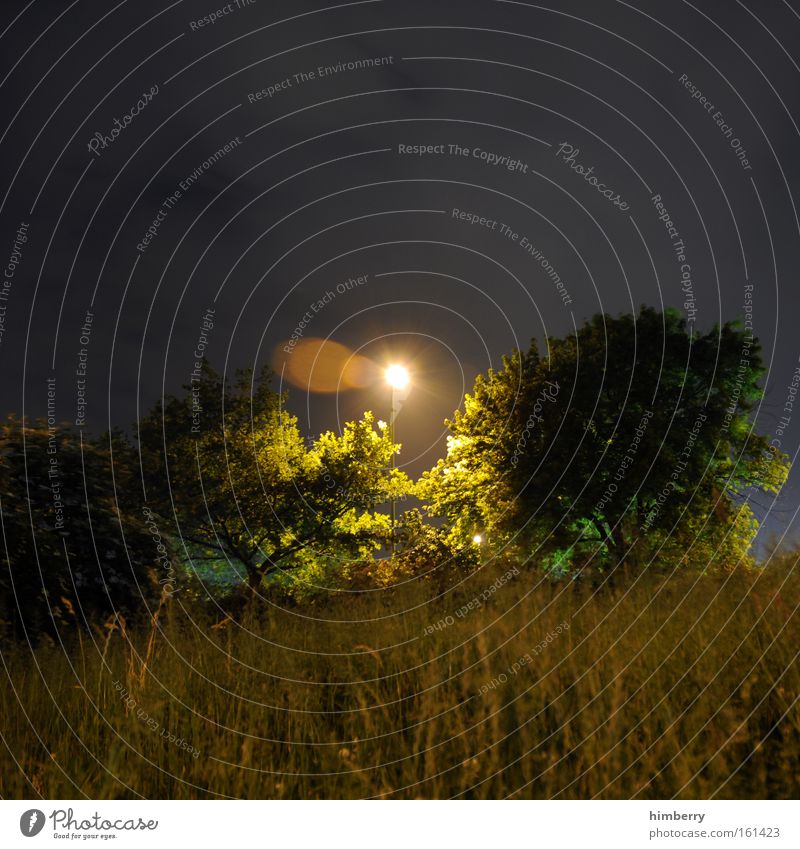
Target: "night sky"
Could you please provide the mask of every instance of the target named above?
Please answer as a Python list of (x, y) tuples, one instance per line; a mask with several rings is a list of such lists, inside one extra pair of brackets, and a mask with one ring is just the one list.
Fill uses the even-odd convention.
[[(403, 467), (415, 477), (444, 453), (445, 423), (477, 376), (515, 347), (566, 334), (596, 312), (631, 312), (644, 305), (677, 307), (699, 331), (731, 318), (751, 321), (769, 369), (756, 425), (793, 457), (800, 443), (800, 406), (786, 405), (800, 353), (799, 221), (800, 3), (779, 0), (708, 2), (559, 2), (371, 0), (350, 3), (290, 2), (54, 2), (2, 3), (0, 64), (4, 110), (0, 210), (2, 407), (31, 417), (46, 413), (48, 379), (55, 378), (55, 416), (96, 434), (113, 424), (133, 432), (137, 416), (188, 381), (199, 351), (220, 371), (272, 364), (289, 388), (291, 407), (310, 436), (372, 410), (387, 418), (390, 397), (379, 370), (393, 360), (408, 364), (415, 382), (396, 423)], [(309, 339), (329, 339), (373, 363), (353, 388), (331, 381), (319, 363), (300, 381), (299, 357)], [(769, 508), (765, 534), (789, 533), (800, 498), (796, 472), (780, 498)]]

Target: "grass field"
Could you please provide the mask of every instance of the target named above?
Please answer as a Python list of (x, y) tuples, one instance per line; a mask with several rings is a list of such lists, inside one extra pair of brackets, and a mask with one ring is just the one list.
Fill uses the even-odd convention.
[(127, 628), (105, 626), (64, 635), (64, 645), (17, 646), (3, 652), (4, 680), (0, 695), (0, 795), (4, 797), (177, 798), (236, 797), (261, 798), (504, 798), (797, 798), (800, 793), (800, 668), (797, 661), (800, 584), (792, 555), (761, 571), (714, 576), (646, 573), (622, 587), (543, 582), (537, 572), (521, 568), (506, 581), (508, 566), (482, 568), (457, 589), (437, 599), (429, 586), (359, 594), (342, 594), (322, 604), (291, 609), (267, 608), (216, 628), (217, 618), (184, 608), (179, 592), (153, 623)]

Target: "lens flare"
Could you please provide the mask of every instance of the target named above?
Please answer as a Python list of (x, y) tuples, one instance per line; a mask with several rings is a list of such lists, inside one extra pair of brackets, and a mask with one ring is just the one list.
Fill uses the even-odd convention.
[(379, 369), (371, 360), (353, 351), (343, 344), (322, 338), (308, 338), (294, 342), (290, 340), (279, 345), (275, 351), (276, 368), (292, 385), (313, 393), (331, 393), (367, 387), (379, 377)]

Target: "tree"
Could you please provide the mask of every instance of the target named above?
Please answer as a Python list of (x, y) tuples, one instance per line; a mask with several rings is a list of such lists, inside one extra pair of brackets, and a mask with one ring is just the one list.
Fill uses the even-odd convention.
[(0, 595), (4, 616), (15, 632), (33, 638), (43, 631), (54, 632), (57, 626), (73, 616), (90, 623), (119, 609), (132, 614), (154, 602), (158, 591), (158, 577), (155, 571), (157, 552), (143, 517), (121, 507), (119, 496), (131, 490), (135, 479), (134, 457), (121, 435), (115, 432), (96, 439), (68, 427), (38, 422), (28, 423), (11, 415), (0, 430), (0, 505), (2, 509), (3, 570), (0, 574)]
[(419, 488), (431, 514), (448, 518), (452, 534), (464, 538), (481, 529), (498, 543), (540, 548), (554, 562), (589, 553), (610, 566), (661, 549), (661, 555), (736, 559), (745, 556), (758, 525), (746, 500), (757, 490), (777, 494), (789, 470), (786, 456), (770, 448), (768, 439), (753, 432), (749, 416), (761, 394), (758, 382), (763, 372), (758, 341), (730, 322), (703, 334), (689, 332), (680, 313), (642, 308), (638, 316), (596, 315), (570, 337), (547, 339), (548, 356), (540, 356), (535, 340), (527, 352), (516, 351), (504, 359), (502, 369), (478, 377), (473, 392), (451, 422), (447, 456), (423, 477)]
[(405, 474), (389, 470), (391, 455), (400, 449), (368, 412), (361, 421), (347, 423), (341, 434), (324, 433), (308, 448), (299, 431), (296, 418), (285, 409), (286, 397), (270, 389), (271, 372), (265, 368), (256, 380), (249, 370), (238, 371), (231, 385), (204, 362), (201, 372), (181, 397), (169, 397), (141, 422), (139, 432), (148, 505), (161, 516), (174, 522), (174, 532), (190, 561), (225, 558), (238, 567), (251, 590), (258, 590), (266, 576), (318, 562), (321, 558), (362, 556), (376, 547), (388, 532), (388, 518), (375, 510), (391, 495), (410, 485)]

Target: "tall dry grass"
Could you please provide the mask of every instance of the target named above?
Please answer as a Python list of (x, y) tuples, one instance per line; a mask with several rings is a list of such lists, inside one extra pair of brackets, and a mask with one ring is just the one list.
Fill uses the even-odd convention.
[(482, 593), (509, 567), (485, 567), (443, 598), (431, 600), (429, 587), (340, 596), (323, 605), (285, 610), (270, 608), (220, 626), (182, 606), (179, 592), (151, 627), (128, 631), (120, 622), (32, 650), (19, 646), (3, 652), (4, 680), (0, 696), (0, 796), (193, 798), (214, 796), (259, 798), (442, 797), (619, 798), (797, 797), (800, 790), (800, 669), (797, 662), (800, 585), (794, 558), (787, 555), (762, 572), (715, 575), (645, 573), (625, 587), (542, 582), (538, 572), (522, 569), (478, 608), (459, 618), (454, 612)]

